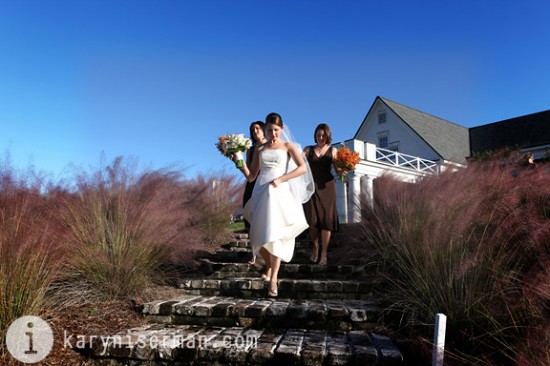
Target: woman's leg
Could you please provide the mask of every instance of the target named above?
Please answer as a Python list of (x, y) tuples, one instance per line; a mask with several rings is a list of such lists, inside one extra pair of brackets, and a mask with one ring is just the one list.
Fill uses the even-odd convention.
[(280, 267), (281, 263), (281, 259), (280, 258), (270, 254), (271, 258), (270, 259), (272, 273), (271, 271), (271, 278), (269, 283), (268, 292), (268, 296), (272, 297), (276, 297), (278, 294), (278, 274)]
[(327, 256), (328, 246), (330, 241), (331, 235), (331, 231), (329, 230), (322, 230), (321, 236), (322, 240), (322, 248), (320, 260), (319, 264), (322, 265), (326, 265), (327, 263)]
[(272, 256), (263, 246), (259, 251), (260, 254), (264, 261), (266, 265), (265, 274), (261, 277), (266, 280), (267, 280), (272, 277), (271, 276), (272, 272), (272, 266), (273, 268), (271, 261)]
[(311, 262), (313, 263), (317, 262), (318, 258), (318, 252), (319, 248), (318, 244), (319, 232), (316, 227), (310, 227), (309, 231), (310, 237), (313, 243), (313, 253), (310, 258)]

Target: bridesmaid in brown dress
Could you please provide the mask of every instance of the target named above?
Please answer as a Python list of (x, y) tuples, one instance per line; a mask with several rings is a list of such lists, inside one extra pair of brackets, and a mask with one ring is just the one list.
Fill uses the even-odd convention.
[[(262, 121), (257, 121), (251, 123), (249, 127), (250, 138), (253, 145), (247, 150), (246, 155), (246, 163), (249, 167), (251, 164), (253, 159), (254, 153), (257, 147), (263, 145), (267, 141), (264, 133), (265, 123)], [(251, 197), (255, 184), (255, 180), (251, 182), (247, 181), (245, 187), (242, 204), (243, 208)], [(249, 222), (245, 218), (244, 220), (245, 229), (248, 233), (250, 226)], [(255, 263), (255, 257), (247, 262), (251, 265)]]
[[(250, 137), (252, 145), (246, 152), (246, 163), (249, 167), (253, 159), (253, 156), (257, 146), (263, 145), (266, 141), (264, 133), (264, 129), (265, 125), (263, 121), (257, 121), (251, 123), (249, 127)], [(248, 201), (251, 197), (253, 189), (255, 184), (255, 180), (251, 182), (247, 181), (245, 187), (242, 206), (244, 207)], [(244, 220), (245, 228), (249, 229), (250, 225), (248, 221)]]
[(313, 253), (310, 258), (313, 263), (317, 263), (319, 252), (319, 236), (322, 243), (322, 247), (319, 265), (327, 265), (327, 252), (332, 232), (338, 231), (339, 225), (336, 201), (336, 183), (331, 168), (337, 152), (336, 148), (330, 146), (332, 139), (330, 127), (324, 123), (317, 126), (314, 133), (315, 145), (305, 147), (304, 152), (312, 171), (313, 178), (315, 183), (315, 192), (309, 201), (304, 204), (304, 209), (307, 221), (310, 226), (309, 230), (310, 236), (314, 246)]

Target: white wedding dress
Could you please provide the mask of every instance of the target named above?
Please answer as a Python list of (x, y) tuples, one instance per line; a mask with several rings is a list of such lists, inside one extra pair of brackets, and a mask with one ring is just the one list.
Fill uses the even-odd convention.
[(285, 262), (289, 262), (293, 256), (296, 237), (309, 227), (307, 223), (300, 199), (293, 196), (288, 182), (284, 182), (275, 187), (269, 183), (273, 180), (285, 174), (290, 157), (286, 151), (279, 149), (265, 149), (260, 152), (260, 171), (251, 197), (244, 208), (244, 217), (250, 224), (249, 239), (255, 256), (263, 246), (272, 254)]

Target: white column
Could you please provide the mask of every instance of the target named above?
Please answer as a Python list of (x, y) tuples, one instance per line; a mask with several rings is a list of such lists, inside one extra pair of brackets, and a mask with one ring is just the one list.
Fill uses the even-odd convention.
[(360, 222), (361, 218), (360, 204), (361, 186), (361, 175), (355, 171), (351, 171), (347, 176), (349, 187), (348, 207), (349, 211), (349, 216), (350, 222)]
[(366, 199), (367, 204), (372, 208), (374, 203), (373, 190), (373, 178), (370, 176), (363, 176), (361, 179), (362, 192), (364, 195)]
[(346, 182), (342, 182), (336, 177), (337, 200), (337, 207), (339, 218), (339, 223), (348, 223), (348, 219), (347, 188)]

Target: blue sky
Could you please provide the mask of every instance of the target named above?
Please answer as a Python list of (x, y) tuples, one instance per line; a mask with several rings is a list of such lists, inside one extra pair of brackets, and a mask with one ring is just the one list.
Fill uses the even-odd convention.
[(214, 148), (218, 135), (235, 132), (248, 133), (248, 125), (274, 111), (279, 112), (302, 145), (312, 144), (314, 126), (323, 122), (332, 126), (334, 141), (347, 140), (354, 135), (377, 95), (381, 96), (468, 127), (550, 109), (550, 1), (420, 1), (182, 0), (69, 0), (0, 0), (0, 148), (18, 168), (34, 167), (57, 178), (66, 175), (71, 165), (85, 169), (99, 165), (102, 154), (109, 161), (118, 156), (136, 159), (144, 166), (159, 168), (176, 165), (188, 175), (234, 173), (231, 163)]

